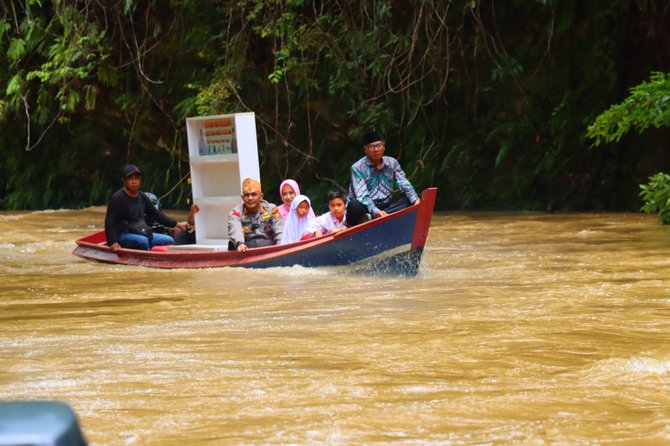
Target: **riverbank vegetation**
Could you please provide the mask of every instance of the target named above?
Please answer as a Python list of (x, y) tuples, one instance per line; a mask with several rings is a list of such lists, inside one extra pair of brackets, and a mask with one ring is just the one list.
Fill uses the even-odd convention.
[[(587, 136), (593, 139), (596, 146), (604, 142), (620, 141), (623, 136), (634, 130), (639, 134), (650, 128), (670, 127), (670, 74), (657, 72), (652, 74), (651, 79), (633, 87), (628, 97), (619, 104), (615, 104), (596, 118), (595, 122), (588, 127)], [(648, 182), (640, 185), (640, 195), (644, 203), (641, 210), (648, 213), (658, 213), (660, 222), (665, 225), (670, 224), (670, 175), (660, 172), (649, 177)]]
[(120, 166), (131, 161), (144, 168), (143, 187), (163, 196), (164, 207), (184, 207), (190, 194), (184, 119), (189, 116), (248, 111), (256, 112), (263, 184), (268, 199), (279, 201), (275, 188), (284, 177), (296, 178), (311, 197), (323, 196), (328, 189), (348, 187), (348, 167), (364, 153), (357, 143), (363, 130), (376, 125), (387, 134), (387, 154), (399, 158), (416, 187), (438, 186), (438, 209), (637, 210), (641, 205), (638, 185), (655, 172), (670, 170), (667, 152), (668, 128), (652, 125), (645, 133), (623, 132), (613, 138), (592, 136), (602, 123), (595, 119), (607, 110), (613, 118), (623, 110), (609, 107), (623, 101), (635, 85), (664, 78), (670, 67), (670, 12), (666, 1), (626, 0), (597, 4), (575, 0), (475, 0), (466, 2), (421, 0), (360, 2), (287, 0), (282, 1), (148, 0), (22, 0), (0, 4), (0, 150), (0, 209), (40, 209), (104, 204), (120, 183)]

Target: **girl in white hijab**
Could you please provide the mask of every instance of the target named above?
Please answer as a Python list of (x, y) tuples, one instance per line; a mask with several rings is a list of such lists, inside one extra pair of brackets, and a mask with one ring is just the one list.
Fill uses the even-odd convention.
[(311, 238), (312, 236), (307, 230), (309, 225), (314, 222), (315, 218), (312, 210), (311, 213), (311, 203), (308, 197), (301, 195), (297, 195), (293, 200), (291, 204), (290, 210), (285, 220), (280, 244), (292, 243), (301, 240), (305, 235), (305, 238)]

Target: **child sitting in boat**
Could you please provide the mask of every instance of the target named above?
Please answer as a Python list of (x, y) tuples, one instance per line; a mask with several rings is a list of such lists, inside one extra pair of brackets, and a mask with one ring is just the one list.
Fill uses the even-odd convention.
[(292, 243), (304, 239), (311, 238), (314, 236), (307, 231), (310, 226), (315, 220), (314, 214), (311, 210), (311, 203), (308, 197), (301, 195), (297, 195), (292, 201), (289, 213), (287, 215), (285, 220), (280, 244)]
[(347, 228), (346, 219), (346, 202), (343, 193), (339, 191), (333, 191), (328, 193), (327, 198), (328, 202), (329, 212), (321, 215), (315, 219), (313, 224), (308, 229), (309, 233), (316, 237), (323, 235), (340, 231)]

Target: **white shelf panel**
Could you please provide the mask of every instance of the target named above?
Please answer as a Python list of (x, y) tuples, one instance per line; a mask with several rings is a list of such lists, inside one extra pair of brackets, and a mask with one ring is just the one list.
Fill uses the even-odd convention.
[(192, 164), (206, 164), (213, 163), (217, 164), (221, 163), (222, 164), (229, 163), (236, 164), (239, 162), (239, 158), (238, 154), (218, 154), (214, 155), (202, 155), (204, 156), (197, 155), (189, 157)]
[(242, 204), (242, 200), (241, 196), (236, 195), (234, 196), (205, 196), (199, 197), (195, 203), (200, 206), (207, 205), (218, 206), (222, 206), (229, 207), (231, 211), (232, 208), (238, 204)]
[(207, 163), (203, 164), (191, 164), (191, 177), (194, 199), (203, 196), (241, 196), (241, 180), (238, 164), (234, 163), (222, 164)]
[(193, 201), (201, 210), (195, 215), (196, 235), (196, 244), (200, 246), (209, 245), (228, 245), (227, 223), (228, 215), (232, 208), (241, 203), (241, 182), (246, 178), (253, 178), (260, 181), (260, 175), (255, 118), (253, 111), (235, 114), (192, 117), (186, 119), (187, 138), (190, 160)]
[(231, 196), (229, 197), (200, 197), (194, 199), (194, 203), (198, 205), (200, 211), (195, 214), (196, 244), (212, 244), (204, 240), (217, 239), (228, 239), (228, 215), (235, 206), (242, 202), (241, 196)]
[(211, 238), (199, 238), (197, 241), (197, 246), (202, 246), (209, 250), (218, 251), (228, 251), (228, 238), (223, 239)]
[(220, 240), (215, 240), (217, 243), (215, 244), (198, 244), (176, 245), (171, 245), (168, 247), (168, 251), (194, 251), (209, 252), (228, 251), (228, 242), (229, 241), (225, 240), (220, 241), (225, 243), (218, 243)]

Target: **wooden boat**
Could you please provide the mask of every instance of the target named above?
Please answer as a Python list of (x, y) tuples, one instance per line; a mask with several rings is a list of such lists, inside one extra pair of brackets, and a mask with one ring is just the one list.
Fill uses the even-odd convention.
[(121, 248), (115, 254), (107, 244), (104, 231), (93, 234), (76, 241), (77, 247), (72, 253), (82, 258), (98, 262), (160, 268), (195, 268), (238, 267), (259, 268), (300, 266), (309, 267), (344, 267), (357, 271), (415, 276), (418, 272), (420, 262), (428, 234), (437, 192), (437, 188), (430, 188), (423, 191), (420, 203), (405, 209), (336, 233), (288, 244), (248, 249), (245, 253), (227, 250), (227, 246), (209, 246), (195, 245), (175, 246), (163, 252), (138, 250)]

